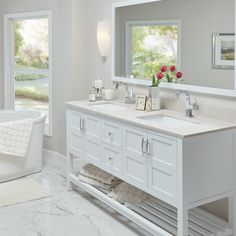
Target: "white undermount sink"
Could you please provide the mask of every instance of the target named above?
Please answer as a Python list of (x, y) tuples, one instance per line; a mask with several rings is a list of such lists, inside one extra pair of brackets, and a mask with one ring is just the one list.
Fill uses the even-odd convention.
[(124, 106), (116, 104), (110, 103), (100, 103), (96, 104), (91, 104), (92, 107), (105, 111), (114, 111), (127, 110), (128, 108)]
[(157, 114), (155, 115), (154, 115), (138, 117), (137, 118), (152, 122), (153, 123), (158, 123), (160, 125), (166, 126), (174, 128), (184, 128), (190, 126), (200, 124), (195, 122), (190, 121), (186, 121), (186, 120), (161, 114)]

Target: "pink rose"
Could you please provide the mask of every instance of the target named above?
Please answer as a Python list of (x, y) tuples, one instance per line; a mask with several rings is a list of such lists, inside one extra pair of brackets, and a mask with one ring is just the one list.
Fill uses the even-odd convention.
[(178, 79), (182, 78), (183, 74), (182, 72), (178, 72), (177, 71), (176, 76)]

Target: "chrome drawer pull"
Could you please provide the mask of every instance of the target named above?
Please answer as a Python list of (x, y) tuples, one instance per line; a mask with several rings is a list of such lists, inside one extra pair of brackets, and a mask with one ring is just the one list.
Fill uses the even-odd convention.
[(142, 144), (141, 149), (142, 147), (142, 153), (146, 153), (146, 150), (144, 150), (145, 146), (145, 140), (146, 139), (142, 138)]
[(83, 132), (86, 133), (86, 121), (87, 120), (83, 119)]
[(151, 152), (151, 144), (148, 139), (146, 144), (147, 154), (149, 155), (153, 154)]
[(82, 130), (82, 118), (80, 118), (80, 133)]

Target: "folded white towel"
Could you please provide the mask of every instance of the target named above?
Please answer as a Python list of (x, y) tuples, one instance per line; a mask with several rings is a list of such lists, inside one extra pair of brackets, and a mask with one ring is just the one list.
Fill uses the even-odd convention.
[(109, 193), (112, 187), (111, 185), (108, 185), (101, 182), (97, 180), (93, 179), (90, 178), (82, 175), (79, 175), (79, 180), (83, 182), (91, 185), (98, 188), (109, 191)]
[(114, 176), (113, 176), (106, 172), (90, 164), (86, 164), (80, 171), (80, 175), (82, 175), (89, 178), (96, 180), (110, 186), (115, 187), (121, 182), (121, 180)]
[(141, 190), (140, 190), (133, 186), (125, 182), (123, 182), (120, 184), (114, 189), (112, 191), (108, 196), (123, 204), (126, 203), (136, 203), (136, 204), (141, 202), (144, 201), (147, 196), (147, 194)]
[(14, 121), (10, 122), (0, 123), (0, 154), (13, 155), (11, 156), (20, 157), (26, 157), (28, 152), (29, 143), (30, 143), (31, 136), (33, 125), (33, 119), (25, 119), (23, 120)]

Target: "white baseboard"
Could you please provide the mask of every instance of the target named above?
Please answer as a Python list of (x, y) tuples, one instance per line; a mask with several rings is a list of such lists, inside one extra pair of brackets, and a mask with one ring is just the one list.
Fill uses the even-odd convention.
[(64, 155), (54, 151), (48, 149), (44, 149), (43, 152), (44, 159), (45, 158), (50, 158), (54, 157), (55, 158), (59, 158), (65, 160), (66, 160), (66, 156), (64, 156)]

